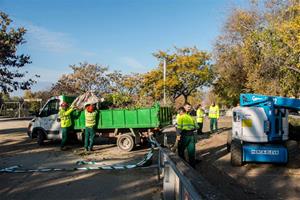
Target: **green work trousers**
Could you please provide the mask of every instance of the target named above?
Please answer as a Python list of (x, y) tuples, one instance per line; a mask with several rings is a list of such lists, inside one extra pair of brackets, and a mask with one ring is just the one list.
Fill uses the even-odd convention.
[(85, 142), (84, 146), (86, 150), (92, 150), (94, 141), (95, 133), (95, 132), (94, 128), (90, 127), (86, 127), (85, 130)]
[(63, 127), (62, 129), (61, 127), (62, 135), (61, 147), (64, 147), (66, 143), (68, 137), (68, 133), (70, 128), (68, 127)]
[(212, 132), (216, 132), (218, 129), (218, 125), (217, 118), (210, 118), (210, 131)]
[(196, 141), (195, 140), (195, 136), (193, 135), (182, 135), (178, 144), (178, 154), (182, 159), (186, 160), (185, 157), (184, 152), (187, 147), (188, 156), (188, 158), (189, 164), (193, 167), (195, 167), (195, 145)]

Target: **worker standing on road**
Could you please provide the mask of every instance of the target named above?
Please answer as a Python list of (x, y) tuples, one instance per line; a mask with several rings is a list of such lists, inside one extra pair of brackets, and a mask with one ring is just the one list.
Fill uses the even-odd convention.
[(95, 134), (96, 118), (97, 113), (93, 104), (85, 104), (85, 141), (84, 146), (86, 151), (91, 151), (93, 150), (93, 146)]
[(65, 145), (67, 140), (68, 134), (71, 128), (72, 123), (71, 118), (71, 114), (74, 109), (73, 107), (69, 107), (68, 103), (64, 102), (61, 104), (61, 108), (59, 112), (59, 116), (61, 124), (62, 137), (61, 146), (61, 150), (66, 150), (66, 149)]
[(198, 105), (197, 106), (197, 112), (196, 110), (197, 117), (196, 119), (198, 126), (197, 134), (200, 135), (202, 134), (203, 123), (204, 119), (204, 112), (201, 106), (201, 104), (200, 104)]
[(217, 131), (218, 129), (218, 124), (217, 120), (219, 119), (219, 106), (214, 103), (216, 102), (213, 102), (210, 107), (209, 110), (210, 125), (210, 129), (211, 133), (213, 133)]
[(184, 106), (183, 114), (178, 117), (177, 135), (176, 140), (178, 140), (179, 141), (178, 146), (178, 152), (179, 156), (185, 160), (184, 153), (185, 149), (187, 148), (188, 153), (189, 163), (194, 169), (195, 167), (196, 162), (195, 157), (195, 142), (196, 144), (194, 133), (197, 127), (196, 123), (194, 119), (189, 113), (191, 109), (191, 105), (187, 102)]

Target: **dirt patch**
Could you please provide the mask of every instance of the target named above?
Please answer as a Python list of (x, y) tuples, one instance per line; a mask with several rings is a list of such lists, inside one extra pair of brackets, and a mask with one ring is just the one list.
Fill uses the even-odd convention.
[(197, 149), (197, 157), (203, 160), (201, 164), (197, 166), (197, 170), (214, 185), (221, 191), (231, 199), (300, 199), (300, 150), (296, 141), (289, 141), (289, 145), (293, 150), (290, 156), (289, 164), (286, 166), (267, 164), (247, 164), (241, 167), (233, 167), (230, 163), (230, 153), (227, 152), (226, 148), (227, 136), (227, 132), (230, 127), (231, 125), (230, 118), (223, 119), (220, 127), (228, 130), (226, 131), (222, 131), (218, 134), (211, 135), (207, 134), (198, 138)]
[[(161, 187), (157, 180), (157, 172), (156, 168), (140, 168), (128, 170), (118, 170), (76, 171), (72, 171), (41, 173), (37, 172), (33, 173), (28, 173), (12, 174), (0, 173), (0, 193), (1, 199), (108, 199), (112, 200), (123, 199), (139, 200), (140, 199), (160, 199)], [(26, 128), (29, 121), (7, 120), (0, 122), (0, 168), (16, 165), (22, 165), (22, 168), (29, 168), (33, 169), (42, 168), (66, 168), (70, 169), (76, 167), (75, 163), (79, 160), (95, 160), (100, 162), (101, 166), (106, 165), (117, 164), (121, 165), (128, 164), (132, 164), (142, 159), (145, 154), (149, 151), (149, 148), (141, 148), (131, 152), (122, 152), (113, 144), (95, 145), (95, 151), (86, 154), (80, 144), (70, 145), (68, 151), (60, 151), (60, 143), (47, 141), (44, 146), (38, 147), (36, 140), (29, 139), (26, 132)]]

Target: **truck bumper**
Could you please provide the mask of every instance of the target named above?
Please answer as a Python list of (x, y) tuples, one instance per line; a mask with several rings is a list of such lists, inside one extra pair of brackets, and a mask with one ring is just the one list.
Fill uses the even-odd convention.
[(243, 162), (254, 162), (273, 163), (287, 163), (288, 161), (288, 152), (286, 147), (282, 145), (272, 145), (252, 144), (245, 144), (242, 149), (243, 153)]

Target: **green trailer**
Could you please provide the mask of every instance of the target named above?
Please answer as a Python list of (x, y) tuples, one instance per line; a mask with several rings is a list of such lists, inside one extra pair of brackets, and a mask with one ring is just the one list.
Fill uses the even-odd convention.
[[(103, 137), (117, 137), (117, 144), (120, 149), (127, 151), (131, 151), (136, 145), (140, 145), (149, 135), (154, 133), (160, 131), (160, 129), (171, 124), (172, 122), (172, 115), (171, 111), (169, 107), (162, 107), (158, 104), (156, 104), (152, 107), (147, 108), (129, 109), (120, 109), (98, 110), (97, 116), (96, 131), (99, 134)], [(83, 110), (74, 118), (74, 130), (84, 130), (85, 124), (85, 115)], [(77, 132), (77, 137), (82, 141), (84, 137), (84, 132)]]
[[(157, 103), (154, 106), (146, 108), (128, 109), (115, 109), (97, 110), (96, 135), (102, 137), (112, 137), (117, 139), (117, 146), (124, 151), (131, 151), (135, 146), (143, 143), (149, 135), (159, 132), (162, 128), (172, 124), (172, 114), (170, 108), (161, 106)], [(38, 137), (38, 141), (41, 143), (46, 139), (61, 139), (60, 125), (57, 119), (58, 115), (59, 106), (62, 101), (66, 101), (70, 104), (74, 99), (74, 97), (59, 96), (50, 98), (41, 111), (31, 123), (29, 126), (28, 132), (31, 137)], [(85, 111), (74, 111), (72, 114), (72, 122), (74, 127), (74, 131), (80, 141), (84, 141), (85, 117)]]

